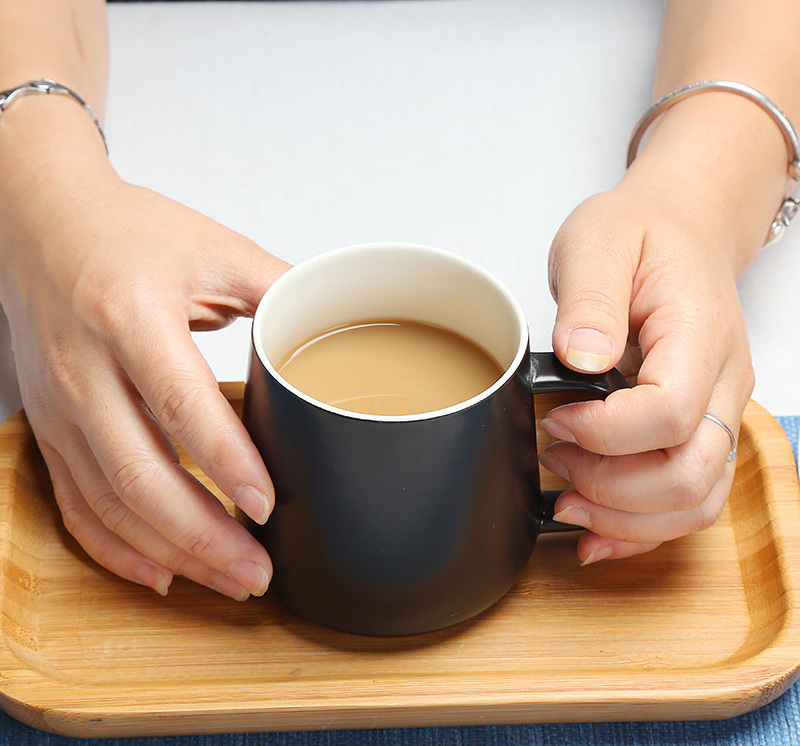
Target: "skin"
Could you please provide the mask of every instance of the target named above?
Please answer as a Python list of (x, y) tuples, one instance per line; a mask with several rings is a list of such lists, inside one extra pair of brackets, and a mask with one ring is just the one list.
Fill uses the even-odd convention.
[[(112, 572), (165, 594), (176, 573), (237, 599), (264, 593), (273, 572), (266, 551), (177, 462), (173, 438), (244, 512), (263, 523), (275, 503), (271, 479), (245, 430), (218, 391), (213, 375), (191, 339), (190, 330), (220, 328), (239, 315), (252, 315), (261, 295), (288, 266), (244, 237), (161, 195), (123, 182), (111, 168), (91, 119), (68, 97), (35, 95), (18, 102), (0, 117), (0, 262), (0, 301), (8, 315), (24, 405), (53, 481), (65, 525), (90, 556)], [(754, 381), (735, 282), (757, 253), (782, 196), (787, 163), (785, 146), (774, 123), (753, 103), (725, 94), (705, 94), (679, 104), (659, 121), (632, 168), (616, 188), (581, 204), (558, 231), (550, 255), (551, 287), (560, 307), (552, 341), (556, 352), (571, 368), (605, 370), (621, 360), (635, 386), (604, 401), (572, 405), (551, 411), (544, 425), (560, 440), (541, 456), (546, 466), (569, 476), (575, 487), (558, 500), (559, 518), (588, 527), (577, 550), (582, 562), (633, 555), (714, 523), (726, 501), (733, 478), (727, 434), (701, 415), (708, 410), (737, 430)], [(778, 102), (800, 122), (800, 95), (790, 73), (799, 68), (787, 18), (797, 15), (797, 2), (728, 0), (724, 2), (671, 3), (665, 20), (656, 86), (657, 95), (688, 82), (715, 76), (747, 81)], [(107, 72), (104, 6), (95, 0), (0, 0), (0, 19), (7, 42), (0, 46), (0, 89), (47, 75), (79, 91), (102, 116)]]
[[(165, 594), (176, 572), (238, 600), (264, 593), (271, 577), (271, 563), (263, 547), (223, 509), (219, 502), (179, 466), (170, 437), (181, 443), (213, 481), (253, 519), (263, 523), (275, 501), (270, 477), (247, 433), (218, 390), (213, 374), (190, 338), (190, 330), (220, 328), (239, 315), (251, 315), (267, 287), (289, 266), (242, 236), (158, 194), (123, 182), (111, 168), (91, 118), (67, 97), (35, 95), (11, 106), (0, 119), (0, 169), (6, 175), (0, 188), (0, 254), (4, 270), (0, 278), (0, 300), (8, 316), (24, 406), (50, 473), (66, 527), (94, 559), (116, 574)], [(8, 23), (10, 44), (0, 47), (0, 84), (4, 87), (47, 75), (81, 92), (99, 114), (103, 109), (107, 58), (103, 3), (27, 0), (0, 4), (0, 19)]]
[[(702, 416), (712, 412), (736, 433), (755, 381), (736, 282), (759, 252), (786, 187), (788, 156), (779, 128), (756, 104), (730, 93), (707, 92), (685, 100), (666, 112), (651, 128), (650, 137), (620, 184), (614, 190), (588, 199), (569, 216), (554, 239), (549, 261), (551, 289), (559, 307), (552, 342), (561, 359), (575, 369), (605, 370), (619, 362), (634, 386), (603, 401), (571, 405), (549, 412), (544, 427), (560, 440), (542, 455), (543, 464), (571, 481), (574, 487), (556, 502), (557, 518), (589, 529), (579, 541), (578, 554), (583, 563), (647, 552), (664, 541), (708, 528), (719, 516), (730, 492), (736, 465), (725, 460), (731, 444), (724, 430)], [(776, 101), (794, 122), (800, 121), (799, 54), (791, 21), (800, 15), (800, 4), (794, 0), (702, 2), (683, 0), (668, 3), (663, 25), (655, 85), (655, 98), (693, 81), (720, 78), (748, 83)], [(571, 333), (585, 328), (575, 338), (590, 355), (571, 352)]]

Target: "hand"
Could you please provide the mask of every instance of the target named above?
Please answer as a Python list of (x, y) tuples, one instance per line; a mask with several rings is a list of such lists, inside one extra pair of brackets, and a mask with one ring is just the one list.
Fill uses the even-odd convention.
[(606, 400), (572, 404), (551, 410), (541, 425), (558, 440), (540, 456), (545, 467), (569, 480), (573, 486), (556, 501), (556, 519), (588, 528), (579, 541), (578, 554), (583, 563), (644, 553), (666, 541), (710, 527), (718, 519), (731, 489), (736, 464), (726, 461), (731, 445), (723, 428), (702, 416), (707, 412), (724, 421), (736, 435), (754, 382), (744, 321), (737, 293), (735, 269), (725, 256), (725, 236), (715, 233), (679, 194), (673, 200), (623, 184), (614, 191), (590, 198), (571, 214), (556, 236), (550, 254), (550, 286), (559, 306), (552, 346), (563, 363), (576, 370), (601, 372), (619, 363), (633, 388), (613, 393)]
[(115, 574), (165, 594), (176, 572), (237, 600), (264, 593), (272, 574), (268, 554), (207, 489), (180, 467), (171, 438), (180, 443), (205, 473), (252, 519), (264, 523), (275, 501), (270, 477), (248, 434), (218, 389), (214, 376), (192, 340), (190, 330), (222, 328), (237, 316), (252, 314), (263, 292), (289, 265), (265, 253), (252, 242), (197, 213), (148, 190), (125, 184), (108, 167), (62, 168), (57, 164), (33, 185), (21, 181), (7, 190), (2, 215), (5, 271), (0, 282), (0, 296), (10, 322), (22, 396), (27, 415), (47, 465), (65, 526), (91, 557)]

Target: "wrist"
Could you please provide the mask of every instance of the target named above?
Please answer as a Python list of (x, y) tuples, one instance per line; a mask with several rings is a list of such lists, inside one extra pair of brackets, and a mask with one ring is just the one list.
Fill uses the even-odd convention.
[(0, 296), (7, 296), (6, 291), (20, 281), (20, 275), (33, 271), (48, 250), (63, 244), (63, 235), (71, 223), (80, 220), (81, 206), (118, 178), (107, 158), (102, 140), (91, 118), (78, 103), (64, 96), (28, 95), (0, 115), (0, 199), (0, 263), (5, 269), (0, 275)]
[(708, 92), (682, 101), (667, 111), (653, 124), (651, 135), (621, 182), (619, 188), (644, 193), (677, 218), (696, 227), (714, 239), (708, 242), (709, 250), (721, 252), (721, 260), (728, 261), (737, 276), (741, 275), (762, 248), (770, 225), (786, 192), (788, 159), (785, 143), (778, 127), (760, 107), (751, 101), (729, 93)]
[(28, 94), (16, 101), (0, 115), (0, 171), (5, 175), (0, 187), (0, 200), (12, 199), (18, 181), (45, 180), (53, 174), (80, 164), (79, 172), (113, 172), (107, 156), (102, 138), (91, 116), (77, 101), (62, 95)]

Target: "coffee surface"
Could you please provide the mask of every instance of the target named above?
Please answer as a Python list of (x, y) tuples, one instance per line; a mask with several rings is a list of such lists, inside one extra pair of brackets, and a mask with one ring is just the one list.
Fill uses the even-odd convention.
[(305, 342), (289, 352), (276, 367), (281, 376), (298, 389), (315, 399), (342, 409), (374, 415), (407, 415), (434, 411), (466, 401), (489, 387), (499, 379), (504, 370), (481, 346), (458, 334), (429, 324), (405, 320), (375, 320), (361, 322), (330, 329)]

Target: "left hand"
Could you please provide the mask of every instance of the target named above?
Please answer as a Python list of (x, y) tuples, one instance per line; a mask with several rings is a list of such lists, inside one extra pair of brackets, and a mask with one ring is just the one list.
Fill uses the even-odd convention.
[(576, 370), (602, 372), (618, 364), (633, 386), (605, 399), (556, 407), (541, 424), (558, 441), (542, 454), (541, 463), (573, 484), (556, 502), (557, 520), (586, 527), (577, 549), (582, 564), (646, 552), (669, 540), (709, 528), (720, 516), (732, 486), (736, 463), (726, 461), (732, 443), (723, 428), (703, 416), (708, 412), (726, 423), (737, 437), (744, 409), (755, 385), (744, 320), (736, 288), (736, 269), (726, 255), (725, 236), (717, 233), (703, 220), (705, 216), (680, 194), (670, 197), (621, 183), (615, 190), (588, 199), (569, 216), (553, 241), (549, 267), (552, 292), (559, 305), (552, 346), (563, 363)]

